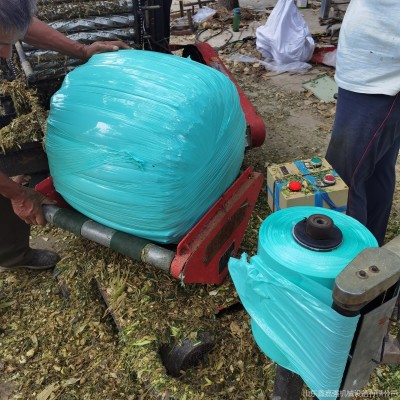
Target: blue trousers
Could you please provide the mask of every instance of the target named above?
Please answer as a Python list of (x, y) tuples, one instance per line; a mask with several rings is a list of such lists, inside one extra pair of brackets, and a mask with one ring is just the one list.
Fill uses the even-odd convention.
[(327, 151), (326, 158), (340, 176), (349, 187), (347, 214), (358, 220), (370, 230), (376, 238), (380, 246), (383, 244), (390, 213), (396, 181), (395, 172), (395, 167), (400, 145), (400, 93), (395, 96), (355, 93), (343, 89), (339, 89), (336, 114), (332, 135)]

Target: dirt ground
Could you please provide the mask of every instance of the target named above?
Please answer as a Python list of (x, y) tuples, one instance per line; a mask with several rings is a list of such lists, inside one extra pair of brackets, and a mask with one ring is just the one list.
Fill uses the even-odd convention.
[[(209, 285), (183, 286), (153, 268), (128, 259), (100, 246), (55, 228), (49, 226), (31, 231), (33, 246), (56, 249), (61, 255), (58, 280), (51, 272), (37, 274), (25, 273), (0, 275), (0, 400), (25, 399), (47, 400), (166, 399), (187, 400), (256, 400), (271, 399), (275, 365), (263, 355), (253, 340), (247, 314), (242, 310), (216, 319), (213, 310), (220, 301), (228, 303), (238, 299), (229, 277), (220, 287)], [(267, 133), (264, 145), (246, 152), (245, 166), (252, 165), (254, 170), (266, 174), (266, 163), (279, 163), (325, 155), (335, 114), (335, 103), (324, 103), (302, 87), (303, 83), (323, 75), (333, 76), (334, 68), (315, 63), (306, 74), (276, 74), (269, 72), (257, 62), (249, 63), (234, 62), (229, 58), (234, 52), (259, 58), (254, 39), (227, 46), (218, 53), (265, 122)], [(159, 359), (158, 350), (167, 329), (175, 338), (196, 337), (199, 320), (217, 336), (217, 346), (200, 365), (178, 378), (167, 377)], [(258, 0), (246, 15), (242, 4), (242, 31), (233, 34), (231, 42), (254, 35), (256, 27), (264, 23), (274, 2)], [(368, 390), (393, 390), (393, 395), (374, 398), (396, 400), (400, 391), (400, 371), (395, 367), (379, 366), (368, 384)], [(241, 249), (249, 254), (257, 253), (257, 229), (270, 212), (264, 188), (261, 192)], [(304, 11), (313, 33), (324, 31), (318, 24), (318, 7), (310, 7)], [(398, 234), (399, 227), (398, 214), (400, 198), (397, 190), (388, 239)], [(95, 279), (104, 283), (111, 300), (109, 309), (97, 291)], [(178, 44), (196, 42), (194, 35), (173, 36), (171, 42)], [(209, 40), (210, 44), (219, 47), (229, 37), (225, 31)], [(226, 14), (217, 23), (231, 29), (231, 21)], [(202, 42), (216, 32), (217, 28), (201, 33)], [(122, 324), (122, 333), (115, 325), (115, 319)], [(303, 400), (311, 397), (304, 394)]]

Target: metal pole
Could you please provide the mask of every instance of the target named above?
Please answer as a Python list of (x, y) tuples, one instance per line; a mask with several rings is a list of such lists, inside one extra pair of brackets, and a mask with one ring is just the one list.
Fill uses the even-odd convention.
[(336, 278), (333, 293), (333, 308), (342, 315), (350, 317), (362, 314), (354, 336), (350, 352), (340, 388), (340, 394), (338, 398), (343, 399), (352, 398), (351, 393), (363, 387), (368, 381), (371, 373), (379, 362), (382, 354), (384, 340), (387, 330), (389, 319), (397, 297), (397, 288), (400, 276), (400, 239), (396, 238), (388, 244), (380, 248), (367, 248), (358, 254)]
[(328, 18), (331, 5), (331, 0), (322, 0), (320, 8), (320, 18), (324, 19)]
[(23, 70), (28, 81), (29, 81), (33, 74), (32, 66), (31, 65), (27, 59), (25, 53), (21, 44), (19, 40), (15, 43), (15, 47), (21, 63), (21, 66)]
[(62, 208), (52, 205), (44, 205), (43, 209), (46, 220), (50, 223), (58, 227), (110, 248), (137, 261), (141, 261), (169, 273), (171, 264), (176, 254), (176, 253), (157, 245), (146, 239), (140, 238), (105, 226), (92, 220), (72, 209)]

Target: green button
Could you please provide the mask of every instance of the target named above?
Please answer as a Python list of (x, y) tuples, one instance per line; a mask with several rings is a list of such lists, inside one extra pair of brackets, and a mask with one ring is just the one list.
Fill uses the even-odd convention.
[(313, 167), (319, 167), (322, 165), (322, 161), (321, 158), (317, 157), (312, 157), (314, 158), (311, 158), (310, 162)]

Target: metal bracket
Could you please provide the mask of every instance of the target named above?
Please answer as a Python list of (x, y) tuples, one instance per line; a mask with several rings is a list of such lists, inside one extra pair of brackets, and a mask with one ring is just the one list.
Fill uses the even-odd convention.
[(348, 398), (348, 393), (361, 388), (368, 382), (371, 373), (384, 355), (383, 351), (385, 343), (384, 339), (388, 331), (389, 319), (393, 311), (398, 295), (397, 285), (400, 277), (400, 250), (399, 241), (397, 237), (393, 242), (382, 248), (368, 248), (362, 251), (336, 278), (333, 292), (334, 308), (343, 315), (350, 315), (363, 314), (353, 341), (353, 346), (343, 380), (341, 390), (344, 394), (340, 398)]
[(347, 398), (353, 392), (362, 388), (368, 383), (371, 373), (380, 362), (383, 342), (389, 326), (389, 319), (397, 298), (393, 298), (364, 315), (360, 321), (360, 325), (353, 341), (353, 347), (341, 389), (342, 394), (340, 399)]
[(383, 348), (383, 352), (381, 362), (381, 364), (386, 364), (399, 365), (400, 363), (400, 332), (399, 330), (397, 337), (393, 337), (389, 335), (386, 337), (384, 343)]
[(367, 248), (360, 253), (336, 278), (333, 293), (334, 303), (342, 309), (352, 313), (356, 313), (364, 306), (398, 282), (400, 277), (400, 257), (392, 251), (385, 248)]

